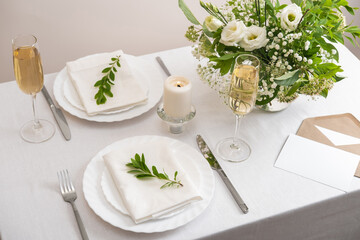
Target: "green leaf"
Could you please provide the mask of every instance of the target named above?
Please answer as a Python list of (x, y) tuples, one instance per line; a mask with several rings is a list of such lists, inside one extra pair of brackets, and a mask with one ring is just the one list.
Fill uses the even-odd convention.
[(135, 175), (137, 178), (142, 178), (155, 177), (153, 175), (146, 173), (143, 173)]
[(102, 84), (102, 80), (97, 81), (94, 85), (94, 87), (97, 87), (101, 85)]
[(175, 171), (174, 175), (174, 179), (176, 182), (176, 178), (178, 174), (178, 173), (179, 172)]
[(159, 174), (157, 168), (154, 166), (152, 166), (152, 170), (154, 175), (158, 176)]
[(126, 173), (142, 173), (142, 171), (138, 170), (131, 170)]
[(110, 71), (109, 77), (111, 80), (115, 80), (115, 75), (113, 71)]
[(345, 79), (345, 77), (337, 75), (336, 75), (333, 77), (336, 82), (338, 82), (344, 79)]
[(160, 179), (168, 179), (163, 173), (159, 173), (158, 176)]
[(226, 54), (220, 57), (210, 57), (209, 60), (212, 61), (222, 61), (231, 59), (232, 60), (236, 58), (240, 53), (233, 53), (231, 54)]
[(353, 44), (351, 45), (355, 46), (355, 43), (352, 38), (351, 38), (347, 36), (344, 36)]
[(275, 77), (275, 81), (278, 85), (285, 86), (289, 86), (293, 84), (293, 83), (299, 79), (299, 76), (301, 72), (300, 69), (296, 69), (298, 70), (293, 70), (295, 71), (288, 72), (280, 77), (276, 78)]
[(343, 72), (343, 71), (340, 66), (337, 65), (333, 63), (322, 63), (324, 64), (319, 64), (317, 67), (318, 70), (320, 71), (319, 78), (331, 78), (335, 76), (337, 72)]
[(111, 69), (111, 67), (108, 67), (104, 69), (103, 68), (102, 73), (106, 73), (110, 71)]
[(325, 98), (328, 96), (328, 89), (325, 89), (319, 94)]
[(105, 90), (104, 92), (107, 96), (112, 97), (113, 97), (113, 93), (109, 90)]
[(287, 93), (286, 96), (290, 96), (294, 94), (301, 85), (303, 83), (299, 81), (297, 83), (296, 81)]
[(141, 168), (141, 167), (138, 162), (139, 161), (134, 160), (136, 159), (131, 159), (131, 163), (132, 162), (134, 168)]
[(201, 25), (187, 6), (183, 0), (178, 0), (178, 3), (180, 8), (183, 12), (187, 19), (192, 23), (196, 25)]
[(353, 8), (347, 5), (345, 6), (344, 6), (348, 12), (352, 15), (354, 15), (355, 14)]

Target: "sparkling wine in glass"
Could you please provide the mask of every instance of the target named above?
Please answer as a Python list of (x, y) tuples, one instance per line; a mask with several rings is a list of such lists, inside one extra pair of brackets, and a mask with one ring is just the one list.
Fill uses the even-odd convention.
[(20, 35), (12, 40), (13, 60), (13, 64), (16, 81), (20, 89), (26, 94), (31, 95), (32, 99), (33, 115), (33, 121), (28, 122), (21, 128), (20, 133), (21, 137), (28, 142), (37, 143), (45, 141), (51, 138), (54, 133), (54, 126), (49, 122), (45, 120), (38, 120), (36, 112), (36, 94), (42, 89), (44, 81), (42, 66), (37, 39), (34, 35)]
[(234, 137), (223, 139), (217, 145), (217, 153), (225, 160), (233, 162), (240, 162), (245, 160), (250, 156), (251, 150), (250, 146), (244, 141), (239, 138), (241, 119), (252, 110), (256, 100), (259, 78), (260, 61), (255, 56), (247, 54), (237, 56), (235, 66), (233, 71), (228, 95), (229, 99), (229, 106), (236, 116), (236, 124)]

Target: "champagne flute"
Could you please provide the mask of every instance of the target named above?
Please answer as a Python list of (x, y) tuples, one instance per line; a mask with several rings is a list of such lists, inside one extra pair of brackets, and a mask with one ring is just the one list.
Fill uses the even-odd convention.
[(31, 95), (32, 99), (33, 117), (33, 121), (28, 122), (22, 126), (20, 133), (21, 137), (28, 142), (39, 143), (50, 139), (54, 134), (54, 125), (45, 120), (38, 120), (36, 112), (36, 94), (43, 88), (44, 79), (38, 44), (36, 36), (30, 35), (20, 35), (12, 40), (13, 60), (13, 64), (16, 81), (20, 89), (26, 94)]
[(223, 139), (218, 143), (216, 148), (219, 156), (226, 160), (233, 162), (240, 162), (245, 160), (250, 156), (251, 150), (250, 146), (244, 141), (239, 138), (241, 120), (250, 112), (255, 104), (258, 86), (259, 76), (260, 62), (258, 58), (249, 54), (242, 54), (237, 57), (235, 61), (235, 66), (233, 71), (229, 90), (228, 94), (229, 98), (229, 105), (236, 117), (236, 124), (234, 137)]

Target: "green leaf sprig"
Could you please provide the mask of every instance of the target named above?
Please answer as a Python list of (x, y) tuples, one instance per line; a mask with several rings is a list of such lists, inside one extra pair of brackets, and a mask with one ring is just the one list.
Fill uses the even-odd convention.
[(102, 74), (103, 72), (105, 74), (102, 79), (97, 81), (94, 85), (94, 87), (98, 87), (99, 89), (95, 96), (94, 97), (96, 100), (97, 105), (104, 104), (105, 104), (107, 100), (106, 96), (111, 97), (113, 97), (113, 93), (111, 91), (111, 85), (114, 85), (115, 75), (117, 71), (116, 67), (121, 67), (120, 60), (121, 55), (111, 58), (111, 62), (109, 63), (110, 67), (107, 67), (102, 70)]
[(139, 179), (146, 178), (153, 178), (153, 177), (164, 180), (167, 182), (161, 186), (160, 189), (162, 189), (166, 187), (171, 187), (173, 186), (178, 187), (182, 187), (183, 185), (180, 180), (177, 180), (178, 171), (175, 171), (174, 176), (174, 180), (171, 180), (168, 175), (164, 172), (163, 173), (159, 173), (156, 167), (152, 165), (152, 173), (151, 171), (146, 164), (144, 154), (140, 157), (140, 155), (136, 153), (134, 158), (131, 158), (131, 162), (127, 163), (126, 166), (127, 166), (134, 169), (128, 171), (128, 173), (135, 174), (135, 177)]

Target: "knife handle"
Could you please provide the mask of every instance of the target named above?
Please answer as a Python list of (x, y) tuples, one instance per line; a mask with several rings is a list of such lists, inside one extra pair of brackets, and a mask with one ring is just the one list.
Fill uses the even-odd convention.
[(227, 187), (231, 193), (236, 202), (240, 208), (243, 212), (244, 214), (248, 213), (248, 208), (247, 206), (234, 187), (225, 173), (222, 169), (218, 169), (218, 171), (217, 171)]

